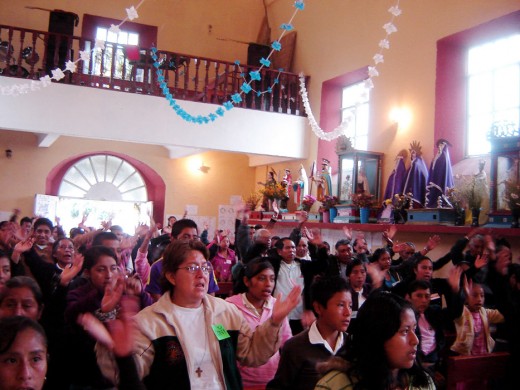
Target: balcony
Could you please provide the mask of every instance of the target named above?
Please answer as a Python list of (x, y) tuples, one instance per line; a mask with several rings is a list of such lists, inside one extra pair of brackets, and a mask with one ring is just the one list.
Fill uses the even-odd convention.
[[(0, 25), (0, 74), (4, 76), (37, 80), (44, 75), (52, 75), (51, 71), (56, 68), (65, 69), (65, 63), (70, 60), (74, 61), (79, 58), (80, 51), (91, 51), (91, 56), (88, 62), (81, 60), (77, 62), (77, 69), (75, 73), (65, 72), (66, 76), (59, 83), (155, 96), (162, 96), (162, 91), (157, 82), (157, 71), (149, 49), (140, 49), (136, 47), (107, 43), (104, 50), (92, 51), (95, 45), (94, 41), (80, 37), (70, 36), (8, 26)], [(159, 65), (158, 69), (162, 71), (173, 98), (194, 102), (220, 104), (230, 100), (232, 95), (240, 91), (240, 87), (244, 81), (242, 76), (260, 68), (247, 65), (238, 65), (234, 63), (167, 51), (158, 50), (157, 54)], [(298, 90), (299, 80), (296, 74), (261, 68), (261, 80), (251, 82), (252, 91), (235, 107), (300, 116), (304, 116), (304, 111)]]
[[(172, 111), (157, 82), (157, 71), (149, 49), (109, 44), (101, 51), (92, 51), (96, 42), (84, 38), (0, 25), (0, 77), (0, 104), (4, 113), (0, 118), (0, 129), (35, 133), (39, 147), (50, 147), (61, 136), (157, 145), (165, 147), (170, 158), (179, 158), (210, 150), (248, 154), (250, 167), (297, 159), (306, 159), (309, 153), (308, 126), (298, 89), (298, 74), (261, 69), (261, 80), (252, 82), (251, 87), (257, 91), (271, 91), (259, 94), (254, 91), (242, 96), (243, 100), (221, 118), (204, 126), (188, 122)], [(235, 93), (239, 92), (243, 80), (242, 75), (259, 68), (161, 50), (157, 50), (158, 68), (162, 71), (170, 93), (180, 106), (196, 118), (215, 111)], [(65, 72), (65, 78), (37, 91), (18, 89), (31, 87), (31, 82), (51, 73), (56, 68), (65, 69), (65, 62), (80, 59), (80, 51), (91, 51), (90, 61), (78, 60), (75, 73)]]

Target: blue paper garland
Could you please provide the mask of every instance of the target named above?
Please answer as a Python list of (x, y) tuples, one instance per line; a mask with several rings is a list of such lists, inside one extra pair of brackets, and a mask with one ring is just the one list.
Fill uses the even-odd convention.
[(304, 0), (298, 0), (294, 2), (295, 10), (289, 22), (281, 25), (280, 28), (282, 32), (278, 40), (274, 41), (271, 45), (272, 49), (267, 58), (263, 58), (259, 61), (261, 66), (258, 70), (249, 72), (250, 81), (247, 81), (245, 73), (241, 69), (239, 59), (234, 62), (240, 71), (240, 76), (244, 81), (240, 87), (241, 92), (237, 92), (231, 96), (231, 100), (225, 102), (214, 112), (205, 116), (199, 115), (195, 117), (188, 113), (178, 104), (171, 94), (162, 70), (161, 70), (157, 55), (157, 48), (152, 47), (151, 51), (151, 55), (154, 62), (153, 65), (156, 69), (157, 79), (162, 93), (168, 101), (169, 105), (176, 113), (179, 117), (188, 122), (200, 124), (206, 124), (214, 121), (219, 118), (224, 116), (225, 112), (223, 108), (227, 111), (232, 109), (235, 104), (240, 104), (243, 100), (241, 94), (247, 94), (254, 91), (258, 97), (266, 93), (272, 93), (274, 85), (278, 84), (280, 74), (283, 70), (282, 68), (278, 69), (278, 76), (274, 79), (273, 84), (264, 91), (255, 91), (250, 84), (254, 81), (261, 81), (261, 76), (260, 72), (263, 67), (269, 68), (271, 64), (270, 58), (274, 51), (280, 51), (282, 47), (280, 40), (287, 31), (293, 30), (292, 21), (298, 11), (304, 10)]

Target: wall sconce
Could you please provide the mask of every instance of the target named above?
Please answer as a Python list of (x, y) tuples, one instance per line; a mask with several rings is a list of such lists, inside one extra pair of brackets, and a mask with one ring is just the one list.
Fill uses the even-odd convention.
[(198, 170), (206, 174), (209, 172), (210, 168), (209, 166), (205, 166), (203, 162), (200, 167), (199, 166)]
[(412, 121), (412, 114), (410, 109), (406, 107), (396, 107), (391, 110), (390, 115), (390, 119), (393, 123), (397, 125), (399, 130), (403, 130), (408, 129)]
[(12, 157), (12, 153), (13, 153), (11, 149), (6, 149), (5, 152), (6, 157), (9, 159)]

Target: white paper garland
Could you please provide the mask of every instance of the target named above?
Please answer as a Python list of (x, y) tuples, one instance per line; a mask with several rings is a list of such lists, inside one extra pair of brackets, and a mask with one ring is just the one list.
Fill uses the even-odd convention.
[[(305, 84), (305, 76), (300, 72), (300, 94), (302, 98), (302, 102), (310, 125), (315, 135), (322, 140), (328, 141), (332, 141), (345, 134), (348, 127), (351, 123), (354, 116), (354, 112), (360, 103), (356, 104), (354, 108), (349, 111), (342, 123), (333, 130), (329, 132), (324, 131), (319, 125), (314, 116), (309, 102), (307, 90)], [(384, 57), (381, 51), (390, 49), (389, 36), (397, 31), (396, 27), (393, 23), (394, 19), (402, 13), (401, 9), (399, 8), (400, 0), (397, 0), (396, 4), (387, 10), (392, 15), (391, 20), (383, 25), (386, 35), (379, 43), (379, 52), (373, 56), (374, 66), (368, 66), (368, 77), (365, 81), (365, 88), (370, 89), (374, 88), (373, 78), (379, 76), (379, 72), (376, 68), (379, 64), (384, 62)]]

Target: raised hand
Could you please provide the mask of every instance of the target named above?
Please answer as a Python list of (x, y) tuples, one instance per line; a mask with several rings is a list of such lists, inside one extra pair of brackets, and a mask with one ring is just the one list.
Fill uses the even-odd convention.
[(397, 231), (397, 227), (395, 225), (391, 225), (388, 229), (383, 232), (383, 238), (384, 238), (387, 240), (393, 241), (392, 240), (395, 235)]
[(13, 252), (15, 252), (19, 254), (29, 251), (32, 247), (35, 241), (35, 237), (28, 237), (28, 238), (17, 243), (14, 247)]
[(277, 300), (274, 305), (272, 315), (272, 321), (273, 325), (278, 326), (281, 324), (284, 319), (298, 304), (300, 302), (302, 290), (301, 286), (295, 285), (285, 300), (282, 301), (281, 294), (278, 293)]
[(448, 276), (447, 280), (453, 292), (456, 293), (460, 291), (460, 284), (461, 276), (463, 273), (463, 269), (460, 267), (456, 266), (451, 269)]
[(101, 311), (105, 313), (110, 312), (115, 309), (117, 305), (120, 301), (124, 290), (125, 284), (123, 275), (119, 275), (116, 280), (115, 285), (106, 285), (103, 298), (101, 302)]
[(430, 237), (429, 238), (426, 244), (425, 249), (428, 249), (426, 250), (430, 251), (437, 247), (441, 240), (440, 236), (436, 235)]
[(483, 253), (483, 254), (477, 256), (474, 263), (475, 268), (480, 269), (488, 264), (489, 258), (487, 253)]
[(139, 297), (141, 295), (142, 291), (142, 284), (140, 279), (138, 275), (136, 274), (135, 274), (125, 279), (126, 284), (125, 289), (126, 294), (130, 296), (135, 296)]
[(62, 272), (60, 278), (60, 284), (63, 286), (67, 286), (74, 277), (79, 274), (81, 270), (83, 265), (84, 259), (83, 255), (79, 253), (75, 253), (74, 257), (73, 262), (70, 266), (65, 268)]
[(348, 226), (343, 226), (343, 231), (345, 235), (348, 240), (352, 240), (352, 229), (347, 227)]

